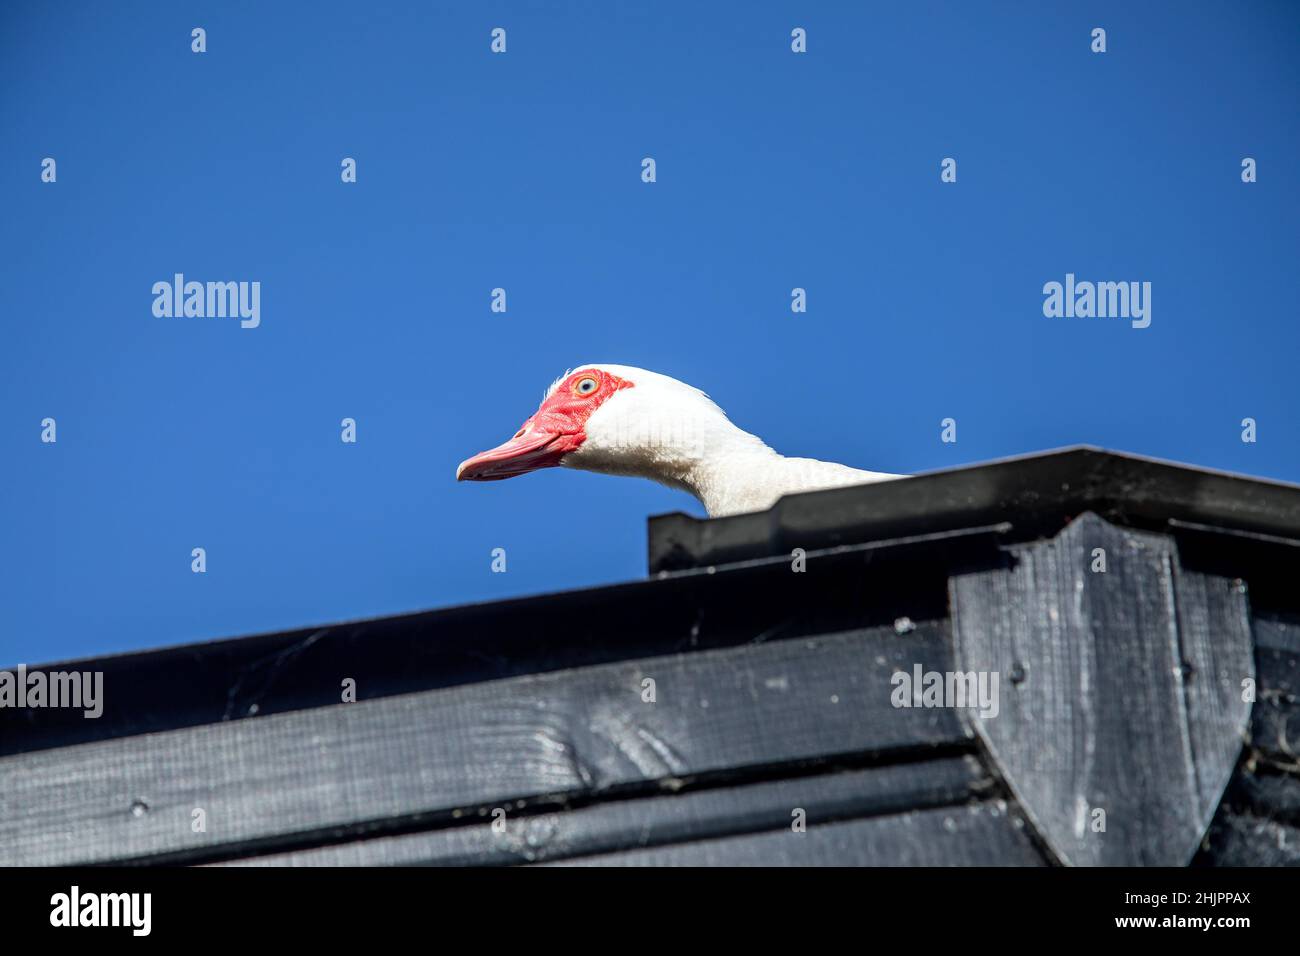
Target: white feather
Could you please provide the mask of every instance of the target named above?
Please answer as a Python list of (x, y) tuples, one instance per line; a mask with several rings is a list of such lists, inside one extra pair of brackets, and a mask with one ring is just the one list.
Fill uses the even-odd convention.
[[(617, 392), (598, 407), (586, 424), (587, 438), (581, 446), (562, 460), (561, 464), (583, 470), (647, 478), (689, 492), (702, 502), (711, 518), (767, 509), (785, 494), (879, 481), (903, 476), (856, 469), (830, 462), (781, 456), (755, 436), (737, 428), (704, 392), (664, 375), (628, 366), (604, 364), (577, 365), (576, 370), (601, 369), (634, 384)], [(566, 372), (548, 391), (548, 397), (570, 373)]]

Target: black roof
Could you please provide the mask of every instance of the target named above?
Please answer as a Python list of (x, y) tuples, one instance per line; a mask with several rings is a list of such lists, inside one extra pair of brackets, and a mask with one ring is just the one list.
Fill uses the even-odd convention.
[(1057, 532), (1074, 516), (1089, 510), (1118, 525), (1156, 530), (1186, 525), (1300, 541), (1300, 486), (1193, 467), (1087, 446), (1081, 446), (917, 475), (902, 483), (884, 482), (785, 497), (768, 511), (709, 520), (676, 513), (649, 519), (649, 565), (651, 573), (785, 554), (793, 547), (820, 548), (1008, 524), (1002, 533), (1018, 541)]
[[(650, 519), (650, 576), (643, 581), (44, 666), (33, 671), (102, 671), (107, 706), (97, 721), (65, 709), (0, 709), (0, 864), (104, 862), (585, 863), (1300, 863), (1300, 599), (1291, 583), (1300, 564), (1300, 488), (1081, 447), (871, 485), (788, 497), (764, 513), (704, 521), (677, 514)], [(996, 716), (951, 697), (960, 688), (992, 690), (996, 676)], [(343, 682), (355, 682), (357, 702), (340, 702)]]

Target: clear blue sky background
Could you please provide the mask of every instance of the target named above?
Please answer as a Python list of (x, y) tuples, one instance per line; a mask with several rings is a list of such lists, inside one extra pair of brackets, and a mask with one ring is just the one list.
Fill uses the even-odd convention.
[[(512, 434), (556, 375), (584, 360), (658, 369), (708, 390), (736, 421), (784, 452), (909, 473), (1082, 442), (1274, 478), (1299, 480), (1300, 3), (1236, 3), (350, 3), (4, 3), (0, 8), (0, 667), (637, 578), (645, 573), (645, 517), (699, 506), (683, 494), (642, 482), (556, 470), (503, 483), (456, 485), (455, 464)], [(1041, 286), (1070, 270), (1082, 278), (1153, 282), (1153, 324), (1043, 317)], [(178, 271), (195, 280), (260, 280), (263, 324), (153, 317), (151, 286)], [(492, 27), (508, 29), (508, 54), (488, 52)], [(808, 29), (809, 53), (790, 53), (792, 27)], [(340, 183), (342, 157), (358, 159), (359, 183)], [(792, 287), (808, 289), (808, 314), (790, 313)], [(488, 311), (494, 286), (508, 289), (508, 314)], [(1108, 53), (1089, 52), (1092, 27), (1108, 29)], [(339, 441), (342, 417), (359, 421), (358, 444)], [(40, 443), (40, 420), (57, 418), (58, 444)], [(941, 444), (939, 421), (958, 419), (958, 443)], [(940, 160), (958, 159), (958, 183), (940, 183)], [(1259, 420), (1258, 444), (1239, 440), (1244, 416)], [(58, 159), (57, 184), (39, 182), (43, 157)], [(1259, 183), (1240, 182), (1244, 156), (1258, 159)], [(207, 28), (208, 53), (190, 52), (192, 27)], [(507, 548), (508, 573), (490, 573), (492, 548)], [(642, 157), (658, 160), (658, 183), (640, 182)], [(195, 546), (207, 548), (208, 573), (189, 570)]]

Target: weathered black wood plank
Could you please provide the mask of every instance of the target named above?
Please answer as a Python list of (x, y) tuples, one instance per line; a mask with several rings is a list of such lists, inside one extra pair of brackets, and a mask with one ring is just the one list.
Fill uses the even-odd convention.
[(1254, 705), (1251, 728), (1251, 745), (1267, 760), (1278, 767), (1300, 773), (1300, 626), (1289, 623), (1256, 619), (1257, 698)]
[[(0, 864), (50, 864), (162, 857), (180, 861), (243, 853), (247, 846), (273, 847), (454, 818), (454, 811), (564, 795), (574, 798), (699, 775), (856, 754), (901, 753), (969, 740), (969, 731), (950, 710), (896, 709), (890, 705), (891, 673), (916, 661), (941, 669), (951, 665), (945, 621), (900, 636), (890, 627), (603, 665), (12, 756), (0, 760)], [(206, 832), (192, 832), (194, 810), (206, 813)], [(644, 702), (645, 679), (654, 679), (656, 702)]]
[(1257, 647), (1290, 652), (1300, 656), (1300, 619), (1266, 616), (1261, 616), (1257, 614), (1253, 621)]
[(998, 801), (811, 826), (802, 834), (788, 829), (572, 859), (549, 865), (654, 866), (1044, 866), (1044, 860), (1033, 845), (1023, 821)]
[(1171, 538), (1116, 527), (1087, 512), (1052, 540), (1014, 549), (1018, 565), (955, 576), (952, 583), (956, 655), (961, 671), (997, 671), (1003, 677), (1001, 714), (974, 725), (1033, 824), (1062, 861), (1082, 865), (1186, 865), (1210, 822), (1241, 751), (1250, 714), (1244, 685), (1255, 678), (1247, 602), (1238, 582), (1180, 569)]
[(715, 573), (665, 580), (652, 580), (487, 603), (66, 663), (62, 668), (104, 674), (104, 714), (97, 720), (84, 720), (79, 710), (47, 708), (0, 708), (0, 756), (119, 737), (332, 705), (340, 701), (340, 680), (353, 678), (361, 700), (694, 650), (706, 650), (889, 623), (901, 615), (920, 620), (947, 616), (946, 573), (941, 569), (922, 574), (912, 562), (878, 553), (868, 575), (862, 554), (835, 553), (816, 557), (806, 573), (792, 573), (788, 562), (718, 568)]
[(1012, 522), (1018, 533), (1055, 534), (1068, 516), (1091, 510), (1109, 519), (1150, 529), (1165, 528), (1171, 519), (1300, 540), (1300, 486), (1201, 470), (1090, 447), (1075, 447), (909, 477), (903, 481), (844, 487), (787, 496), (767, 511), (707, 520), (676, 513), (650, 519), (650, 572), (741, 560), (788, 552), (792, 542), (809, 549), (853, 542), (940, 532), (954, 528)]
[(395, 865), (482, 865), (527, 863), (790, 827), (794, 810), (803, 809), (809, 826), (844, 819), (963, 803), (988, 790), (993, 783), (975, 758), (968, 756), (902, 763), (876, 767), (639, 798), (606, 801), (568, 810), (511, 816), (508, 810), (500, 826), (494, 827), (491, 814), (457, 826), (234, 861), (230, 865), (278, 866)]

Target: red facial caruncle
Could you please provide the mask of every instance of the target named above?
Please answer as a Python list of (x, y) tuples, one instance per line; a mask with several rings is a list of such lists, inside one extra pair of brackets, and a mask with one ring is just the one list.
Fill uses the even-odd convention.
[(461, 463), (457, 471), (457, 480), (498, 480), (561, 464), (563, 457), (579, 448), (586, 439), (585, 425), (596, 409), (621, 389), (631, 387), (633, 383), (600, 369), (586, 368), (567, 376), (510, 440), (492, 449), (480, 453)]

